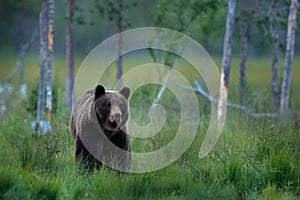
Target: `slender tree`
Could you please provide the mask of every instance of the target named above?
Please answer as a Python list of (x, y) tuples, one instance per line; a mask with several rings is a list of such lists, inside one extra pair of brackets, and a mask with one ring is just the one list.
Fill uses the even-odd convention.
[[(160, 27), (164, 27), (172, 29), (189, 35), (193, 32), (201, 32), (206, 34), (196, 34), (199, 35), (210, 35), (212, 28), (210, 21), (214, 21), (211, 16), (211, 12), (217, 12), (218, 8), (222, 7), (223, 3), (219, 0), (193, 1), (195, 0), (174, 0), (171, 5), (169, 0), (161, 0), (156, 4), (155, 13), (156, 11), (153, 21), (154, 26)], [(162, 63), (169, 66), (173, 69), (176, 67), (179, 57), (167, 52), (155, 49), (149, 48), (148, 50), (149, 54), (152, 58), (155, 63)], [(178, 51), (183, 53), (184, 49), (186, 45), (178, 40), (173, 40), (169, 38), (169, 42), (165, 45)], [(160, 101), (160, 98), (165, 90), (165, 86), (157, 86), (157, 95), (153, 103), (156, 104)], [(158, 70), (158, 82), (162, 82), (164, 78), (167, 82), (168, 81), (169, 73), (164, 77), (164, 71), (159, 69)], [(197, 27), (197, 31), (192, 31), (192, 27)], [(202, 18), (206, 19), (204, 25)]]
[(47, 22), (48, 28), (48, 33), (47, 38), (48, 42), (47, 57), (47, 85), (46, 90), (47, 92), (46, 105), (47, 119), (50, 123), (52, 116), (52, 67), (53, 53), (53, 49), (54, 29), (54, 15), (55, 9), (54, 0), (48, 0), (48, 24)]
[(117, 35), (118, 34), (118, 39), (117, 53), (118, 57), (116, 63), (116, 76), (117, 82), (118, 80), (120, 84), (119, 86), (123, 85), (122, 84), (122, 80), (121, 80), (123, 73), (123, 65), (121, 53), (122, 51), (122, 34), (120, 34), (123, 30), (125, 28), (130, 26), (130, 24), (124, 15), (124, 14), (127, 10), (136, 6), (137, 4), (136, 2), (130, 3), (128, 3), (123, 0), (103, 0), (100, 4), (99, 1), (95, 0), (95, 7), (102, 16), (106, 19), (106, 18), (115, 23)]
[(122, 17), (123, 9), (123, 0), (119, 0), (117, 1), (116, 18), (116, 31), (118, 35), (118, 57), (116, 63), (116, 76), (117, 82), (118, 80), (120, 84), (119, 86), (121, 87), (123, 83), (122, 84), (123, 67), (121, 51), (122, 51), (122, 34), (121, 34), (123, 27), (123, 15)]
[[(38, 93), (37, 118), (37, 124), (39, 124), (43, 119), (44, 115), (45, 103), (45, 95), (46, 77), (47, 51), (48, 47), (47, 36), (47, 0), (42, 0), (42, 5), (40, 14), (39, 18), (40, 24), (40, 72), (39, 89)], [(40, 125), (37, 125), (37, 129), (38, 127)]]
[(67, 22), (66, 41), (66, 90), (65, 99), (67, 107), (67, 112), (71, 112), (72, 106), (73, 95), (74, 75), (74, 63), (75, 65), (74, 58), (74, 38), (73, 25), (72, 21), (74, 14), (74, 0), (68, 0), (67, 5)]
[(240, 102), (243, 106), (245, 103), (245, 99), (246, 81), (246, 73), (247, 65), (246, 67), (248, 42), (247, 31), (247, 21), (246, 16), (247, 4), (247, 0), (243, 0), (241, 4), (240, 21), (240, 66), (240, 84), (239, 88), (240, 92)]
[[(110, 83), (110, 69), (108, 68), (106, 68), (105, 73), (105, 88), (109, 89), (111, 88)], [(108, 32), (107, 29), (108, 20), (106, 16), (103, 16), (103, 22), (104, 20), (102, 27), (103, 25), (102, 31), (103, 29), (103, 34), (105, 37), (109, 34), (106, 33)], [(107, 57), (104, 57), (105, 61), (106, 63), (107, 61)]]
[[(40, 16), (40, 76), (38, 98), (38, 102), (37, 121), (33, 128), (35, 128), (36, 132), (40, 134), (45, 134), (51, 132), (51, 125), (50, 125), (52, 109), (52, 60), (53, 50), (54, 28), (54, 0), (42, 0), (42, 6)], [(47, 97), (46, 102), (47, 121), (44, 120), (45, 106), (45, 97)]]
[(297, 13), (298, 1), (296, 0), (291, 0), (288, 21), (287, 32), (287, 36), (286, 41), (287, 39), (286, 50), (285, 61), (283, 79), (281, 87), (281, 91), (280, 110), (280, 114), (282, 117), (286, 115), (288, 108), (290, 90), (291, 72), (293, 62), (294, 48), (295, 42), (296, 22)]
[(272, 85), (273, 105), (273, 109), (275, 112), (278, 111), (279, 107), (280, 99), (278, 85), (278, 71), (279, 53), (280, 49), (279, 48), (279, 32), (278, 21), (276, 11), (277, 11), (276, 6), (276, 0), (271, 0), (270, 9), (271, 13), (270, 18), (271, 16), (270, 26), (270, 30), (272, 38)]
[(222, 67), (220, 85), (220, 95), (218, 103), (218, 121), (223, 121), (226, 115), (227, 100), (228, 92), (229, 80), (230, 66), (232, 54), (232, 38), (234, 31), (234, 20), (235, 14), (236, 0), (228, 0), (228, 9), (226, 25), (226, 29), (225, 33), (223, 50)]
[(264, 48), (270, 44), (272, 48), (271, 73), (272, 71), (271, 78), (272, 100), (272, 106), (274, 112), (278, 112), (280, 105), (280, 90), (279, 86), (280, 84), (278, 79), (279, 59), (280, 50), (284, 50), (283, 45), (284, 42), (281, 35), (283, 35), (283, 27), (287, 26), (288, 8), (288, 2), (285, 0), (268, 0), (266, 1), (259, 1), (257, 8), (254, 12), (253, 18), (258, 32), (258, 39), (260, 48)]

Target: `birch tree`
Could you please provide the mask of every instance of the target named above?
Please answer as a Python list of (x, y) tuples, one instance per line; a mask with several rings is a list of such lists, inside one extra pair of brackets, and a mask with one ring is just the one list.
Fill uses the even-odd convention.
[(290, 91), (291, 73), (293, 61), (294, 50), (295, 42), (296, 22), (297, 13), (298, 1), (296, 0), (291, 0), (289, 14), (288, 18), (287, 35), (286, 42), (287, 40), (286, 49), (285, 61), (283, 79), (281, 87), (281, 91), (280, 110), (280, 114), (283, 118), (286, 115), (288, 108), (289, 99)]
[(48, 28), (48, 33), (47, 38), (48, 42), (47, 57), (47, 85), (46, 89), (47, 93), (46, 106), (47, 118), (48, 122), (51, 122), (52, 114), (52, 65), (53, 49), (54, 29), (54, 13), (55, 11), (54, 0), (48, 0), (48, 24), (47, 22)]
[(117, 55), (118, 57), (116, 63), (116, 76), (117, 82), (118, 80), (121, 87), (122, 83), (122, 82), (121, 78), (123, 74), (123, 65), (121, 53), (122, 51), (122, 35), (120, 34), (123, 30), (125, 28), (130, 26), (130, 24), (124, 15), (125, 12), (129, 9), (136, 7), (137, 3), (135, 2), (132, 3), (124, 2), (124, 0), (119, 0), (115, 1), (109, 0), (105, 0), (100, 3), (98, 2), (100, 1), (95, 0), (95, 7), (100, 14), (105, 18), (108, 18), (110, 22), (111, 21), (115, 23), (116, 31), (118, 35), (118, 44)]
[(245, 99), (246, 81), (246, 71), (247, 65), (246, 67), (248, 42), (247, 31), (247, 21), (246, 16), (247, 4), (247, 0), (243, 0), (241, 4), (240, 21), (240, 66), (240, 84), (239, 88), (240, 92), (240, 102), (243, 106), (245, 103)]
[(279, 42), (279, 36), (280, 26), (279, 24), (282, 17), (283, 16), (278, 16), (278, 10), (280, 5), (284, 4), (275, 0), (271, 0), (270, 7), (270, 31), (272, 39), (272, 81), (271, 85), (272, 85), (273, 106), (273, 110), (276, 112), (279, 110), (280, 98), (279, 90), (278, 85), (278, 71), (279, 55), (280, 51)]
[(123, 27), (122, 22), (123, 22), (122, 18), (123, 6), (123, 0), (119, 0), (117, 1), (116, 18), (116, 31), (118, 35), (118, 57), (116, 63), (116, 76), (117, 82), (118, 80), (120, 84), (119, 86), (121, 87), (123, 83), (122, 84), (123, 67), (121, 51), (122, 51), (122, 34), (121, 34)]
[(67, 111), (71, 113), (73, 96), (74, 74), (74, 63), (75, 65), (74, 58), (74, 38), (73, 25), (72, 21), (74, 14), (74, 0), (68, 0), (67, 5), (67, 21), (66, 40), (66, 90), (65, 99), (67, 107)]
[(258, 8), (253, 17), (255, 20), (256, 26), (258, 30), (259, 37), (260, 43), (260, 49), (270, 45), (272, 49), (271, 64), (271, 71), (272, 75), (271, 78), (272, 100), (272, 106), (274, 112), (278, 112), (280, 104), (280, 95), (278, 75), (280, 51), (284, 49), (282, 44), (284, 43), (283, 39), (283, 28), (287, 24), (286, 19), (288, 15), (288, 6), (286, 0), (270, 0), (266, 1), (259, 1)]
[(38, 124), (42, 121), (44, 116), (45, 102), (46, 74), (47, 54), (48, 45), (47, 38), (47, 0), (42, 0), (42, 5), (40, 14), (39, 18), (40, 28), (40, 72), (39, 89), (38, 93), (37, 118), (37, 127), (35, 128), (38, 128)]
[(230, 65), (232, 54), (232, 38), (234, 31), (234, 20), (235, 14), (236, 0), (228, 0), (228, 11), (227, 15), (226, 28), (224, 40), (223, 50), (222, 67), (220, 85), (220, 95), (218, 103), (218, 122), (223, 121), (226, 115), (227, 100), (228, 92), (229, 81)]
[[(54, 28), (54, 0), (42, 0), (42, 6), (40, 14), (40, 76), (38, 96), (38, 102), (37, 121), (32, 124), (32, 128), (39, 134), (45, 134), (51, 132), (51, 127), (50, 125), (52, 109), (52, 58), (53, 50)], [(45, 108), (45, 97), (47, 97), (46, 105), (47, 117), (47, 121), (44, 120)]]

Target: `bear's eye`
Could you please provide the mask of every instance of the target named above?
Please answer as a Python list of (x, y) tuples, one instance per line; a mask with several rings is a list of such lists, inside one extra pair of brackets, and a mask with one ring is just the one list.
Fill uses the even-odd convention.
[(109, 109), (111, 108), (111, 103), (109, 103), (105, 106)]

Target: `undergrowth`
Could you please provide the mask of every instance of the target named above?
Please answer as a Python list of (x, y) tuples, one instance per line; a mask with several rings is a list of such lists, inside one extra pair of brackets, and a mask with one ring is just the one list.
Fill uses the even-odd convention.
[[(292, 121), (282, 123), (277, 119), (253, 119), (237, 111), (228, 111), (226, 123), (222, 135), (213, 151), (203, 159), (198, 158), (199, 149), (209, 122), (209, 116), (206, 109), (202, 109), (204, 105), (200, 105), (201, 119), (198, 133), (194, 141), (187, 151), (174, 163), (160, 170), (148, 173), (120, 175), (114, 171), (103, 168), (92, 173), (85, 172), (81, 166), (74, 163), (73, 158), (74, 143), (68, 128), (68, 117), (62, 112), (56, 112), (53, 118), (53, 131), (51, 135), (41, 136), (37, 135), (30, 130), (30, 123), (33, 119), (22, 106), (15, 106), (11, 112), (1, 117), (0, 124), (0, 199), (273, 199), (295, 199), (300, 198), (300, 128)], [(137, 152), (154, 150), (168, 144), (176, 134), (178, 119), (167, 120), (167, 128), (163, 129), (161, 135), (151, 140), (132, 140), (132, 150)], [(168, 102), (162, 102), (167, 110), (177, 113), (175, 97), (166, 92)], [(147, 124), (147, 112), (139, 112), (132, 107), (131, 111), (136, 113), (136, 120)], [(142, 100), (153, 94), (140, 92), (136, 94), (136, 100)]]

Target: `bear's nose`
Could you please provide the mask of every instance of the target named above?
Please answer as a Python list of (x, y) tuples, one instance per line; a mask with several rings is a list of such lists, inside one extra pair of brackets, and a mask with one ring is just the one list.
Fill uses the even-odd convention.
[(118, 113), (115, 113), (114, 117), (116, 122), (119, 123), (120, 123), (122, 119), (120, 118), (122, 117), (120, 112), (116, 112)]

